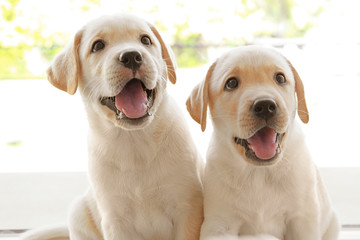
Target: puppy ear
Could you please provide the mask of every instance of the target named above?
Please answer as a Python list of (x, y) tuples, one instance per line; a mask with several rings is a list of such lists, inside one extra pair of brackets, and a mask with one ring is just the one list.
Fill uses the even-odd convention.
[(162, 39), (156, 27), (149, 23), (148, 24), (149, 26), (152, 31), (158, 40), (160, 42), (161, 46), (162, 57), (165, 62), (167, 66), (167, 71), (168, 77), (171, 83), (175, 84), (176, 82), (176, 74), (175, 69), (176, 71), (176, 63), (175, 58), (173, 54), (171, 49), (168, 47), (167, 46)]
[(74, 41), (63, 49), (55, 58), (52, 62), (50, 66), (47, 70), (48, 81), (57, 88), (66, 92), (72, 95), (76, 92), (78, 85), (78, 79), (80, 71), (79, 53), (78, 53), (82, 35), (82, 31), (80, 31), (74, 36)]
[(305, 123), (305, 124), (309, 122), (309, 114), (306, 103), (304, 90), (304, 86), (302, 81), (299, 75), (296, 70), (290, 62), (289, 60), (288, 63), (292, 70), (294, 76), (295, 82), (295, 89), (297, 97), (298, 107), (298, 114), (303, 123)]
[(193, 90), (188, 98), (186, 102), (187, 109), (191, 116), (195, 121), (201, 125), (201, 130), (205, 132), (206, 126), (207, 113), (208, 101), (208, 94), (209, 82), (211, 78), (214, 69), (216, 65), (216, 62), (212, 64), (207, 73), (205, 80), (198, 84)]

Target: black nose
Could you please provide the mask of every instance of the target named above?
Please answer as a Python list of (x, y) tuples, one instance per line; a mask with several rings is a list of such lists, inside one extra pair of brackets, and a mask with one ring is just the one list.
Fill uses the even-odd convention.
[(271, 99), (259, 99), (255, 100), (252, 106), (252, 110), (255, 115), (256, 116), (265, 120), (267, 120), (275, 116), (275, 115), (277, 111), (277, 105), (275, 101)]
[(119, 59), (122, 64), (126, 67), (131, 69), (134, 71), (138, 69), (141, 65), (143, 61), (143, 58), (140, 52), (136, 51), (128, 51), (121, 54)]

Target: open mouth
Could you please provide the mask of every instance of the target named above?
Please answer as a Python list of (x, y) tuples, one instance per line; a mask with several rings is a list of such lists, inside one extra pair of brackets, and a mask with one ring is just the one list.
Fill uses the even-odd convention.
[(275, 160), (281, 151), (281, 142), (283, 138), (284, 134), (279, 134), (273, 129), (269, 127), (264, 127), (258, 131), (251, 137), (247, 139), (242, 139), (234, 136), (234, 142), (239, 145), (245, 148), (246, 154), (245, 152), (247, 158), (257, 163), (257, 164), (264, 165), (269, 164)]
[(106, 106), (115, 113), (118, 120), (127, 119), (132, 120), (141, 119), (152, 115), (151, 111), (155, 98), (155, 89), (147, 89), (142, 81), (138, 79), (134, 78), (129, 81), (121, 91), (120, 93), (115, 96), (107, 97), (100, 97), (100, 103), (105, 106)]

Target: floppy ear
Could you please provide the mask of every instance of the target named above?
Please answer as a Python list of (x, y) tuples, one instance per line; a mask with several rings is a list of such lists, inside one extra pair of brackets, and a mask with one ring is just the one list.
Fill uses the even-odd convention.
[(82, 31), (80, 31), (74, 36), (74, 41), (63, 49), (55, 58), (52, 62), (50, 66), (47, 70), (48, 81), (57, 88), (66, 92), (72, 95), (76, 92), (78, 85), (78, 81), (80, 70), (79, 53), (78, 53), (82, 35)]
[(206, 126), (207, 113), (208, 101), (208, 94), (209, 82), (216, 64), (216, 62), (212, 64), (207, 73), (205, 80), (198, 84), (193, 90), (188, 98), (186, 102), (187, 109), (191, 116), (195, 121), (201, 125), (201, 130), (205, 132)]
[(295, 82), (295, 89), (297, 97), (298, 107), (298, 114), (303, 123), (308, 123), (309, 119), (309, 114), (306, 103), (304, 90), (304, 86), (302, 81), (299, 75), (296, 70), (290, 62), (290, 61), (287, 60), (292, 70), (294, 76)]
[(171, 49), (167, 47), (167, 46), (162, 39), (156, 27), (149, 23), (148, 24), (149, 26), (152, 31), (158, 40), (160, 42), (161, 46), (162, 57), (165, 62), (167, 66), (167, 71), (168, 77), (171, 83), (175, 84), (176, 82), (176, 74), (175, 70), (176, 68), (176, 63), (174, 55), (172, 53)]

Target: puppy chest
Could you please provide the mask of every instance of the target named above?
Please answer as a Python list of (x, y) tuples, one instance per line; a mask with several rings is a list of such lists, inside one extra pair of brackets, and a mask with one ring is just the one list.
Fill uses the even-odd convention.
[(124, 216), (133, 223), (134, 231), (140, 233), (144, 237), (141, 239), (150, 239), (148, 240), (157, 239), (173, 239), (173, 233), (174, 227), (173, 220), (175, 216), (175, 211), (176, 205), (169, 192), (165, 191), (162, 186), (153, 186), (141, 187), (133, 187), (130, 192), (128, 192), (117, 199), (117, 204), (120, 211), (116, 214), (119, 216)]
[(174, 239), (174, 227), (172, 217), (168, 215), (166, 209), (162, 206), (157, 205), (153, 204), (143, 204), (136, 207), (133, 211), (132, 216), (135, 227), (135, 231), (142, 234), (144, 240), (150, 240), (157, 239), (161, 240)]
[(259, 212), (255, 212), (251, 213), (245, 213), (241, 214), (240, 218), (241, 218), (240, 222), (242, 223), (239, 227), (239, 234), (243, 234), (245, 235), (250, 234), (263, 233), (267, 233), (276, 236), (281, 237), (286, 230), (285, 217), (280, 215), (272, 215), (272, 216)]
[(275, 236), (282, 236), (285, 231), (286, 227), (285, 223), (286, 219), (286, 210), (281, 203), (282, 201), (273, 196), (267, 196), (261, 195), (254, 198), (251, 197), (249, 198), (244, 197), (236, 202), (237, 214), (240, 223), (240, 233), (251, 234), (259, 233), (260, 232), (272, 234)]

